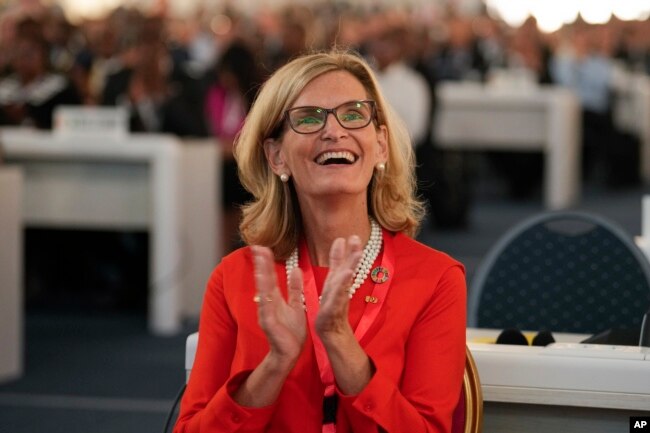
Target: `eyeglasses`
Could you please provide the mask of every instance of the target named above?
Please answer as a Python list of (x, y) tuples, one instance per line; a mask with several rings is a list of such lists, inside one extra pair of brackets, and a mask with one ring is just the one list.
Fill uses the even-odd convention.
[(329, 114), (332, 113), (342, 127), (348, 129), (359, 129), (368, 126), (375, 116), (375, 101), (369, 100), (358, 100), (346, 102), (336, 107), (329, 109), (313, 106), (296, 107), (289, 109), (285, 112), (285, 116), (290, 126), (296, 133), (307, 134), (318, 132), (324, 128)]

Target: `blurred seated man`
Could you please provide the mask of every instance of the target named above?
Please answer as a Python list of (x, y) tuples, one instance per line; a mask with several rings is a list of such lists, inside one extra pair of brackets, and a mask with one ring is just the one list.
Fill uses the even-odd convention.
[(572, 35), (570, 44), (557, 52), (551, 62), (551, 72), (555, 82), (574, 91), (580, 99), (582, 109), (583, 163), (583, 171), (587, 179), (591, 179), (615, 186), (637, 182), (638, 145), (624, 140), (613, 124), (612, 113), (613, 69), (614, 65), (612, 55), (613, 47), (609, 31), (604, 26), (590, 26), (588, 27), (577, 27)]
[(55, 108), (59, 105), (79, 104), (81, 101), (73, 85), (65, 76), (51, 72), (48, 63), (49, 50), (46, 41), (40, 33), (38, 24), (32, 20), (26, 20), (19, 23), (17, 29), (16, 41), (11, 62), (12, 72), (0, 81), (0, 125), (32, 126), (43, 129), (50, 129), (52, 125), (52, 114)]
[(126, 107), (130, 114), (130, 130), (136, 132), (147, 132), (170, 133), (182, 136), (207, 136), (202, 108), (202, 104), (192, 103), (192, 88), (199, 86), (198, 80), (192, 78), (183, 72), (175, 69), (170, 55), (164, 43), (163, 22), (156, 18), (147, 18), (142, 23), (137, 43), (132, 48), (133, 63), (108, 76), (103, 92), (102, 105), (116, 105)]
[(417, 163), (418, 194), (428, 202), (431, 217), (429, 223), (434, 226), (443, 227), (462, 227), (466, 225), (469, 205), (465, 161), (462, 155), (453, 152), (436, 150), (431, 140), (434, 96), (433, 79), (430, 85), (424, 75), (407, 64), (405, 57), (407, 51), (408, 29), (403, 25), (388, 22), (377, 36), (369, 39), (368, 48), (377, 70), (376, 77), (388, 101), (404, 122), (415, 147)]
[(447, 23), (447, 39), (440, 47), (438, 51), (432, 60), (437, 80), (442, 81), (483, 81), (487, 71), (487, 65), (478, 46), (477, 40), (474, 34), (471, 21), (463, 17), (457, 16), (451, 16)]
[(70, 72), (71, 78), (79, 90), (85, 104), (94, 105), (100, 103), (106, 81), (108, 76), (120, 70), (123, 66), (119, 50), (120, 38), (127, 39), (127, 35), (118, 36), (120, 31), (124, 34), (124, 29), (120, 27), (122, 23), (116, 19), (115, 14), (104, 19), (84, 23), (83, 32), (86, 43), (75, 55), (74, 63)]
[(369, 53), (372, 57), (377, 70), (376, 75), (390, 105), (394, 108), (405, 123), (409, 133), (415, 146), (419, 145), (428, 139), (431, 101), (431, 92), (424, 77), (407, 64), (403, 58), (406, 30), (399, 27), (387, 28), (369, 42)]

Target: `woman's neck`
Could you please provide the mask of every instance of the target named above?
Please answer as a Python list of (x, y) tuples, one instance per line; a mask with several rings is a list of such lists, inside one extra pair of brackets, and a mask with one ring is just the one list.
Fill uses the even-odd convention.
[(360, 238), (362, 246), (366, 244), (370, 236), (370, 227), (366, 202), (358, 200), (354, 203), (324, 203), (319, 201), (318, 206), (301, 206), (304, 235), (312, 264), (318, 266), (329, 266), (329, 251), (334, 240), (341, 237), (345, 239), (355, 234)]

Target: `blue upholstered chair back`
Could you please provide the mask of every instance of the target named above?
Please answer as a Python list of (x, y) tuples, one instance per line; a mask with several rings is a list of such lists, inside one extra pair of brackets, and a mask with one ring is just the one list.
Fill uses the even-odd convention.
[(521, 329), (584, 333), (596, 333), (611, 329), (639, 329), (644, 314), (650, 306), (650, 264), (628, 235), (615, 224), (601, 217), (581, 212), (549, 212), (528, 219), (510, 230), (499, 240), (479, 267), (471, 285), (468, 310), (468, 326), (503, 329), (512, 327)]

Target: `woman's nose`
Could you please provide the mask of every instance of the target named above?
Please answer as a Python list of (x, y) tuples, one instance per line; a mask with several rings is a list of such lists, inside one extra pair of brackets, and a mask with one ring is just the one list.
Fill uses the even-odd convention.
[(337, 139), (347, 135), (347, 130), (339, 122), (334, 113), (329, 112), (327, 116), (325, 124), (321, 132), (321, 137), (324, 138)]

